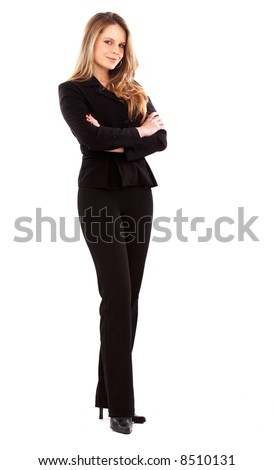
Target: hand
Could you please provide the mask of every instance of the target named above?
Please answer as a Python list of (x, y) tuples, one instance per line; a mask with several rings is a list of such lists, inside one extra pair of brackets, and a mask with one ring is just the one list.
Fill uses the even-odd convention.
[(137, 127), (137, 129), (141, 138), (143, 137), (150, 136), (157, 132), (158, 130), (163, 129), (164, 129), (164, 125), (162, 120), (160, 117), (157, 112), (152, 112), (146, 119), (142, 125), (143, 126)]
[(87, 115), (86, 116), (86, 120), (93, 125), (97, 127), (100, 127), (100, 125), (98, 121), (94, 118), (93, 118), (91, 114)]
[(105, 151), (119, 153), (124, 153), (124, 148), (121, 147), (116, 149), (111, 150), (107, 150)]

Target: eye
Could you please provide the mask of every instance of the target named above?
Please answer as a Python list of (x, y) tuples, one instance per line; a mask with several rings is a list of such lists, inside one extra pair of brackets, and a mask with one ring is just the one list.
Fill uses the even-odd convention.
[(125, 48), (125, 45), (124, 44), (120, 44), (119, 47), (123, 49)]
[(109, 45), (110, 45), (113, 43), (109, 40), (105, 40), (104, 42)]

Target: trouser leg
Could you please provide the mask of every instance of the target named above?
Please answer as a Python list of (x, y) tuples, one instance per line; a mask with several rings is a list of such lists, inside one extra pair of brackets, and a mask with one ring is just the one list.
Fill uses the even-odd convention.
[(151, 233), (153, 212), (153, 203), (152, 192), (150, 188), (145, 189), (137, 188), (141, 190), (132, 190), (125, 220), (128, 220), (127, 215), (129, 215), (129, 225), (127, 229), (127, 233), (134, 232), (134, 226), (136, 235), (131, 241), (127, 243), (127, 249), (131, 287), (131, 297), (132, 339), (132, 347), (133, 349), (135, 337), (138, 317), (138, 302), (144, 271)]
[[(126, 225), (124, 230), (127, 237), (127, 250), (130, 276), (131, 290), (131, 349), (133, 349), (138, 317), (138, 299), (142, 281), (146, 258), (150, 240), (153, 211), (153, 201), (151, 189), (145, 190), (135, 190), (131, 189), (127, 191), (128, 197), (127, 201), (129, 202), (126, 213), (124, 213), (122, 217)], [(99, 379), (96, 392), (96, 406), (101, 406), (108, 409), (107, 396), (105, 387), (102, 356), (100, 347), (99, 362), (99, 372), (98, 370)], [(132, 234), (136, 234), (133, 238)]]
[[(97, 275), (99, 292), (102, 298), (100, 305), (100, 328), (101, 344), (99, 360), (99, 379), (96, 394), (96, 406), (109, 407), (109, 416), (131, 416), (134, 412), (134, 397), (131, 353), (134, 341), (138, 312), (138, 297), (141, 284), (150, 235), (152, 215), (152, 195), (150, 189), (131, 188), (127, 191), (112, 191), (79, 189), (78, 198), (78, 206), (82, 229), (95, 264)], [(86, 210), (89, 206), (93, 208), (92, 229), (91, 233), (87, 233), (87, 222), (82, 217), (87, 214)], [(122, 229), (125, 235), (121, 237), (121, 220), (125, 221), (127, 227)], [(117, 224), (112, 222), (116, 219), (120, 219)], [(106, 212), (99, 211), (103, 208), (107, 208)]]

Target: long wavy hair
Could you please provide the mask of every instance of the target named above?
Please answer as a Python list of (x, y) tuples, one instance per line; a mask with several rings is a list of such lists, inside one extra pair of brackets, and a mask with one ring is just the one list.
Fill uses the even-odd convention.
[(108, 25), (119, 24), (126, 33), (126, 42), (123, 59), (118, 64), (115, 69), (109, 71), (109, 89), (116, 94), (117, 97), (127, 102), (129, 118), (133, 121), (136, 117), (141, 117), (141, 123), (143, 123), (147, 114), (147, 106), (148, 96), (142, 87), (134, 80), (135, 72), (138, 66), (138, 62), (133, 49), (131, 34), (125, 20), (117, 14), (112, 12), (98, 13), (91, 18), (86, 25), (78, 59), (73, 75), (68, 80), (85, 81), (89, 79), (93, 76), (94, 64), (94, 46), (98, 37)]

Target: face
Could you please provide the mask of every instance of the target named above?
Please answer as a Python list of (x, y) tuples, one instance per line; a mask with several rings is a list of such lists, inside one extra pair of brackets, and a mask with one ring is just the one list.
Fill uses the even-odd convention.
[(120, 25), (116, 24), (107, 26), (103, 31), (98, 37), (95, 43), (94, 48), (94, 69), (98, 71), (106, 71), (113, 70), (124, 56), (124, 50), (126, 42), (126, 32)]

